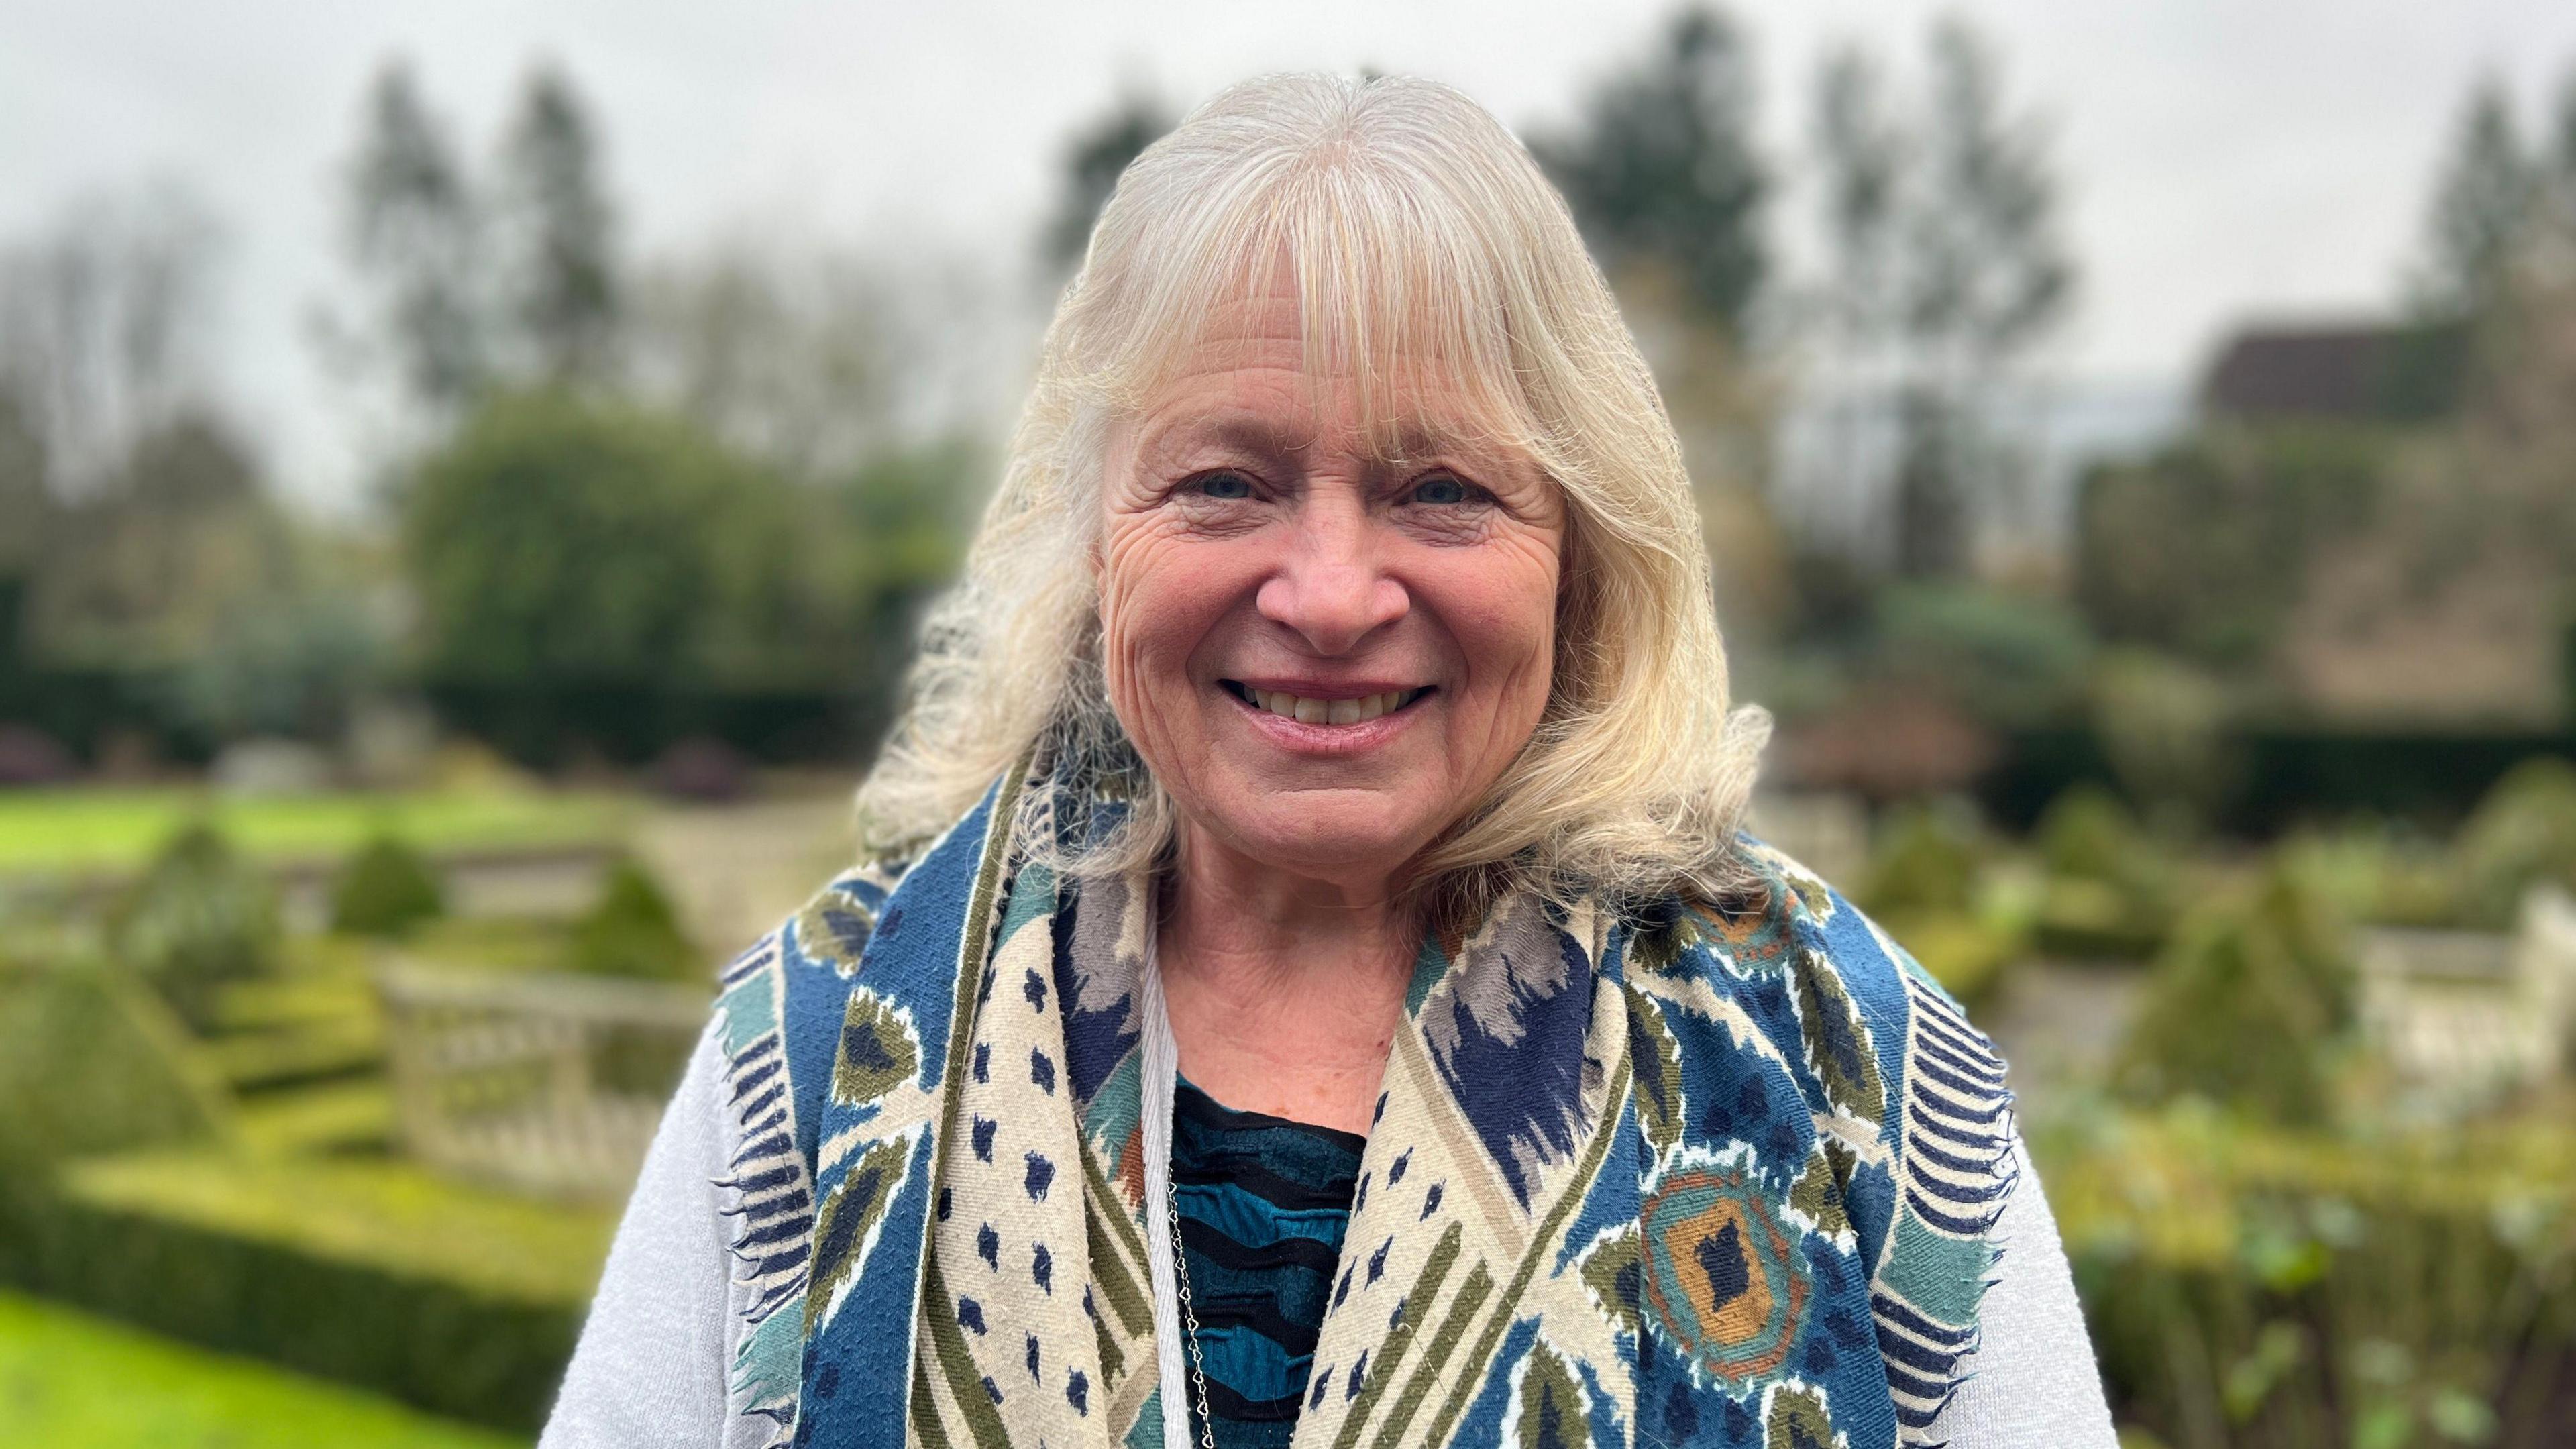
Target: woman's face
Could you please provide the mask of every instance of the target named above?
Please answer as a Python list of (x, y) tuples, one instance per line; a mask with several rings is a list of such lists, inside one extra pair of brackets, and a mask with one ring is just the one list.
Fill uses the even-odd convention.
[(1150, 406), (1112, 429), (1107, 448), (1100, 569), (1105, 671), (1113, 706), (1144, 759), (1195, 830), (1263, 865), (1323, 880), (1362, 882), (1388, 878), (1481, 796), (1529, 740), (1549, 696), (1564, 517), (1558, 489), (1524, 456), (1460, 449), (1437, 396), (1414, 398), (1420, 436), (1400, 466), (1372, 456), (1346, 387), (1319, 386), (1305, 374), (1294, 294), (1257, 297), (1222, 311), (1181, 377)]

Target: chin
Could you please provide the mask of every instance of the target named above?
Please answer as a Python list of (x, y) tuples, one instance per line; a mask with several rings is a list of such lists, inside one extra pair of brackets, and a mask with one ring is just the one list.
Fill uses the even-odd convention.
[(1411, 811), (1394, 802), (1315, 798), (1327, 794), (1372, 795), (1376, 792), (1259, 791), (1260, 803), (1252, 810), (1216, 812), (1220, 827), (1245, 854), (1279, 869), (1317, 878), (1343, 878), (1372, 874), (1392, 875), (1421, 848), (1433, 832)]

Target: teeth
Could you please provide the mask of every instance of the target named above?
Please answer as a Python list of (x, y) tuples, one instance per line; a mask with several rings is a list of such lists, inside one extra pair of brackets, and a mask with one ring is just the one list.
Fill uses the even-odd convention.
[(1289, 693), (1246, 688), (1245, 692), (1259, 708), (1268, 712), (1312, 724), (1348, 725), (1372, 720), (1401, 708), (1420, 693), (1420, 689), (1403, 689), (1352, 699), (1325, 700), (1299, 697)]

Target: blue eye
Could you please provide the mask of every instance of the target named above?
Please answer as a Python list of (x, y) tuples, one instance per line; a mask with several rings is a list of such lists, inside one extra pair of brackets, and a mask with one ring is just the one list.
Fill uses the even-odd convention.
[(1414, 490), (1412, 497), (1415, 502), (1433, 505), (1453, 505), (1466, 502), (1470, 497), (1468, 486), (1460, 480), (1446, 475), (1435, 475), (1422, 481)]
[(1231, 501), (1249, 499), (1253, 490), (1248, 479), (1235, 472), (1216, 472), (1204, 476), (1197, 481), (1196, 488), (1201, 495), (1210, 499)]

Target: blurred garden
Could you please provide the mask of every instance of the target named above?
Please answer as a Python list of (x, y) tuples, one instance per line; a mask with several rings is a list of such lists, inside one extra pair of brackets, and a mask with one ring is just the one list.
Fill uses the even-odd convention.
[[(363, 87), (333, 186), (343, 281), (310, 330), (370, 444), (365, 506), (335, 515), (286, 503), (204, 367), (221, 227), (181, 186), (103, 193), (0, 249), (0, 1445), (523, 1445), (543, 1422), (632, 1175), (713, 995), (713, 970), (848, 861), (848, 811), (926, 604), (953, 571), (997, 457), (989, 323), (1041, 313), (1120, 170), (1175, 114), (1150, 90), (1126, 89), (1055, 157), (1056, 207), (998, 289), (968, 269), (766, 236), (640, 253), (623, 227), (603, 128), (565, 66), (534, 66), (489, 146), (459, 134), (423, 76), (397, 57)], [(2329, 327), (2248, 325), (2224, 339), (2170, 427), (2066, 455), (2035, 436), (2048, 341), (2082, 294), (2049, 136), (1992, 36), (1947, 20), (1907, 47), (1844, 43), (1798, 85), (1807, 128), (1783, 145), (1753, 127), (1756, 36), (1719, 10), (1687, 9), (1641, 37), (1563, 123), (1526, 129), (1629, 308), (1691, 454), (1741, 693), (1780, 721), (1754, 827), (1848, 892), (1959, 996), (2003, 1044), (2129, 1449), (2576, 1444), (2576, 77), (2539, 112), (2497, 82), (2472, 91), (2426, 198), (2421, 260), (2375, 319)]]

